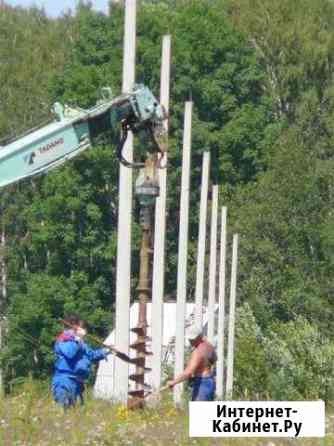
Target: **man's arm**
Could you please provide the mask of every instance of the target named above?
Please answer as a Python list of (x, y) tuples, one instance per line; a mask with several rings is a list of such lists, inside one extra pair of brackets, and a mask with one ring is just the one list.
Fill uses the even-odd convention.
[(191, 378), (199, 367), (201, 363), (201, 358), (202, 360), (200, 353), (196, 350), (194, 350), (191, 355), (190, 359), (184, 371), (173, 380), (169, 381), (167, 385), (172, 388), (173, 387), (177, 384), (187, 380)]
[(97, 362), (101, 360), (106, 358), (108, 354), (109, 353), (107, 349), (103, 348), (94, 349), (89, 346), (88, 344), (84, 343), (82, 343), (82, 347), (84, 350), (85, 354), (89, 359), (89, 360), (93, 362)]

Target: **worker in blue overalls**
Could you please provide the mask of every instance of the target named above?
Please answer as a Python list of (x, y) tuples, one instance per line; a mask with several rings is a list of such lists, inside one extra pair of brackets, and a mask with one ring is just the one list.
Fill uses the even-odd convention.
[(56, 357), (52, 382), (52, 389), (54, 400), (66, 409), (75, 405), (78, 400), (83, 403), (84, 382), (89, 377), (92, 363), (105, 359), (110, 352), (109, 349), (103, 348), (93, 349), (84, 342), (84, 338), (87, 333), (87, 324), (76, 315), (71, 315), (64, 319), (65, 330), (57, 337), (54, 348)]

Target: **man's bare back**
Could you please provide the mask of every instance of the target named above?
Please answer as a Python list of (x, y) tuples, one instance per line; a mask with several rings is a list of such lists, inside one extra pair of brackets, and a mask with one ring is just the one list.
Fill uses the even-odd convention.
[(212, 367), (216, 360), (216, 354), (214, 348), (212, 344), (208, 342), (206, 338), (203, 338), (200, 344), (193, 351), (190, 359), (196, 366), (194, 373), (194, 377), (206, 377), (212, 375)]
[(192, 375), (195, 377), (204, 377), (211, 376), (212, 372), (212, 366), (216, 361), (216, 356), (214, 348), (211, 343), (208, 342), (206, 338), (202, 338), (201, 342), (196, 346), (191, 355), (187, 368), (189, 367), (192, 371)]

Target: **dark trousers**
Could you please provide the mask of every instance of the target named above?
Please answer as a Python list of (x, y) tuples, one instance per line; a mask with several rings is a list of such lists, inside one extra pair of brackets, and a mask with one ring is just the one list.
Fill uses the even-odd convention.
[(66, 409), (70, 407), (75, 405), (78, 401), (83, 405), (83, 393), (84, 387), (83, 383), (70, 376), (64, 374), (60, 375), (54, 375), (52, 382), (52, 391), (54, 399), (57, 403), (61, 405)]
[(207, 377), (196, 377), (191, 380), (192, 394), (192, 401), (213, 401), (215, 396), (215, 388), (216, 390), (215, 380), (213, 376)]

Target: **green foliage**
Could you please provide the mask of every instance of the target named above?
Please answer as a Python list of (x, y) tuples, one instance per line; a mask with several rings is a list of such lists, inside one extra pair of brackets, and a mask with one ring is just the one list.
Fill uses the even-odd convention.
[(110, 17), (92, 11), (89, 5), (80, 4), (77, 11), (73, 25), (73, 43), (63, 71), (59, 70), (53, 78), (51, 89), (54, 98), (73, 105), (87, 107), (94, 105), (100, 97), (99, 89), (104, 86), (109, 85), (113, 88), (113, 93), (119, 93), (121, 85), (123, 41), (123, 9), (119, 7), (113, 7)]
[(67, 41), (71, 36), (71, 27), (69, 21), (65, 18), (58, 21), (50, 20), (43, 11), (36, 8), (32, 8), (27, 10), (19, 8), (15, 9), (1, 9), (0, 20), (0, 57), (1, 65), (0, 76), (1, 92), (0, 115), (0, 140), (8, 135), (15, 136), (32, 127), (49, 117), (50, 101), (49, 87), (52, 78), (56, 72), (62, 70), (67, 52)]
[(295, 321), (291, 321), (285, 324), (274, 326), (272, 331), (268, 336), (265, 343), (266, 362), (273, 372), (269, 375), (268, 389), (273, 400), (323, 399), (327, 401), (333, 401), (333, 374), (334, 344), (321, 335), (317, 327), (311, 324), (302, 317), (298, 317)]
[(304, 92), (311, 88), (316, 90), (320, 97), (325, 87), (331, 84), (333, 69), (333, 35), (331, 31), (333, 25), (334, 15), (333, 3), (328, 0), (302, 0), (273, 2), (269, 0), (227, 0), (230, 10), (231, 19), (247, 34), (252, 45), (256, 50), (257, 54), (267, 73), (265, 85), (275, 103), (278, 115), (287, 114), (289, 119), (293, 119), (296, 107)]
[(252, 397), (257, 398), (265, 396), (268, 369), (266, 362), (264, 346), (264, 337), (260, 328), (257, 323), (250, 307), (246, 302), (238, 309), (236, 321), (236, 336), (235, 379), (235, 391), (238, 396), (247, 398)]
[(333, 206), (333, 197), (330, 192), (333, 182), (333, 172), (331, 168), (332, 146), (328, 146), (333, 137), (333, 130), (326, 122), (332, 114), (332, 99), (328, 95), (328, 102), (325, 110), (313, 105), (308, 97), (301, 103), (300, 108), (312, 107), (311, 117), (318, 122), (316, 128), (304, 112), (296, 125), (282, 131), (280, 137), (273, 146), (268, 170), (257, 177), (257, 182), (247, 187), (239, 188), (231, 204), (233, 216), (238, 219), (234, 228), (241, 233), (241, 239), (243, 256), (241, 260), (241, 298), (250, 301), (261, 324), (265, 326), (277, 318), (284, 321), (302, 315), (318, 324), (321, 329), (332, 336), (332, 331), (329, 324), (333, 310), (331, 278), (332, 268), (328, 246), (324, 244), (324, 232), (328, 235), (326, 222)]
[(237, 397), (250, 399), (293, 400), (309, 400), (322, 399), (326, 401), (333, 401), (333, 385), (334, 343), (320, 333), (316, 325), (309, 322), (301, 316), (287, 323), (276, 322), (265, 332), (260, 329), (247, 302), (238, 309), (236, 327), (235, 393)]
[[(168, 446), (172, 443), (182, 446), (212, 446), (212, 439), (206, 438), (195, 438), (189, 439), (189, 418), (186, 410), (182, 409), (176, 410), (170, 394), (166, 394), (160, 403), (152, 408), (148, 407), (144, 410), (129, 411), (123, 406), (95, 399), (88, 395), (84, 405), (65, 412), (53, 403), (44, 388), (40, 388), (36, 382), (28, 380), (23, 384), (18, 386), (15, 395), (0, 401), (0, 414), (2, 426), (0, 433), (0, 442), (5, 445), (32, 444), (37, 444), (77, 446), (97, 444), (103, 446), (125, 446), (131, 444), (138, 446)], [(319, 439), (309, 438), (298, 438), (298, 446), (332, 446), (333, 427), (331, 422), (332, 412), (326, 410), (326, 415), (328, 419), (328, 428), (326, 428), (326, 438)], [(223, 440), (225, 446), (245, 446), (245, 439), (239, 438), (227, 438)], [(247, 446), (260, 446), (264, 444), (262, 439), (247, 438)], [(287, 446), (291, 443), (291, 439), (276, 439), (275, 446)]]
[(77, 312), (88, 321), (93, 329), (92, 333), (96, 332), (96, 326), (101, 327), (96, 333), (106, 335), (106, 330), (110, 325), (110, 314), (103, 310), (104, 287), (100, 279), (90, 284), (86, 275), (82, 272), (74, 273), (68, 278), (41, 273), (28, 274), (26, 278), (26, 289), (20, 293), (15, 293), (15, 298), (9, 306), (8, 311), (10, 315), (8, 329), (9, 336), (2, 357), (2, 361), (5, 365), (9, 383), (20, 376), (25, 376), (28, 369), (35, 378), (45, 378), (51, 373), (54, 357), (52, 349), (54, 341), (62, 326), (60, 319), (66, 313)]
[[(159, 97), (161, 40), (163, 34), (171, 33), (173, 44), (170, 132), (169, 147), (166, 294), (175, 297), (176, 280), (180, 183), (184, 100), (194, 100), (188, 268), (188, 300), (194, 296), (202, 152), (209, 149), (212, 158), (211, 179), (220, 184), (221, 203), (229, 207), (229, 232), (240, 233), (240, 259), (238, 294), (241, 304), (237, 328), (236, 387), (238, 395), (269, 396), (276, 398), (331, 398), (333, 341), (331, 322), (333, 311), (334, 236), (333, 227), (334, 184), (333, 153), (334, 142), (333, 33), (334, 9), (330, 0), (279, 1), (259, 0), (140, 1), (138, 12), (137, 81), (146, 83)], [(26, 181), (1, 192), (1, 230), (7, 244), (1, 254), (6, 266), (8, 298), (0, 307), (7, 307), (9, 333), (2, 359), (8, 379), (15, 380), (31, 372), (36, 376), (47, 376), (52, 362), (52, 341), (59, 328), (57, 321), (67, 311), (81, 311), (101, 336), (110, 326), (114, 300), (118, 180), (118, 165), (112, 144), (105, 142), (45, 178)], [(51, 20), (39, 9), (3, 9), (0, 18), (0, 51), (1, 73), (0, 135), (16, 134), (48, 118), (51, 103), (56, 100), (84, 107), (94, 106), (102, 86), (110, 85), (116, 95), (121, 89), (124, 9), (119, 4), (111, 4), (109, 16), (94, 12), (85, 2), (80, 2), (74, 15)], [(136, 223), (133, 228), (133, 293), (134, 297), (138, 265), (139, 230)], [(39, 347), (33, 347), (19, 333), (20, 328), (37, 339)]]

